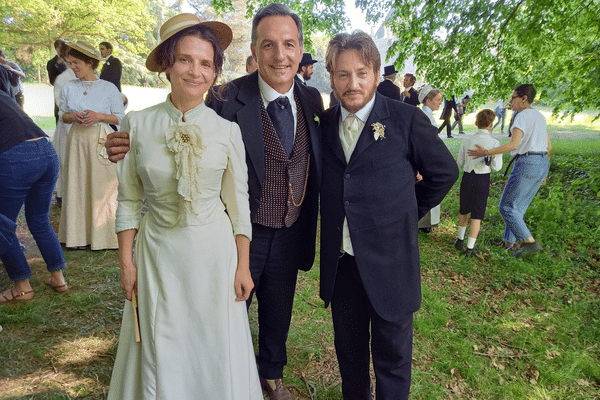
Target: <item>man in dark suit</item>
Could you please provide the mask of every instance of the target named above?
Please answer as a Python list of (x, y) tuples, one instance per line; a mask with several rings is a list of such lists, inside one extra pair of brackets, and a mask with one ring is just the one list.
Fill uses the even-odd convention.
[[(321, 297), (327, 305), (331, 303), (337, 355), (341, 374), (344, 400), (371, 399), (369, 364), (371, 353), (376, 379), (376, 400), (408, 399), (411, 378), (412, 332), (413, 313), (419, 309), (421, 301), (420, 270), (417, 222), (429, 209), (440, 203), (458, 177), (458, 169), (455, 161), (425, 114), (419, 109), (375, 93), (380, 69), (380, 54), (372, 39), (364, 32), (357, 31), (351, 34), (343, 33), (333, 37), (327, 50), (326, 65), (339, 105), (325, 111), (321, 116), (323, 161), (321, 203)], [(417, 169), (424, 178), (416, 182)]]
[(442, 132), (443, 128), (446, 127), (447, 131), (447, 138), (454, 138), (451, 134), (452, 128), (451, 119), (453, 112), (458, 113), (458, 111), (455, 96), (452, 96), (451, 101), (444, 97), (444, 107), (440, 119), (444, 121), (442, 125), (438, 129), (438, 133)]
[(389, 65), (384, 68), (384, 75), (383, 73), (384, 80), (379, 84), (377, 88), (377, 92), (391, 99), (401, 101), (400, 90), (398, 86), (393, 83), (395, 80), (397, 72), (398, 72), (393, 65)]
[(54, 47), (57, 54), (53, 58), (48, 61), (46, 66), (50, 83), (53, 85), (56, 78), (61, 73), (66, 70), (67, 66), (60, 56), (62, 48), (65, 44), (64, 40), (58, 39), (54, 41)]
[(121, 87), (122, 65), (120, 60), (116, 58), (112, 55), (113, 47), (111, 43), (107, 42), (102, 42), (99, 44), (99, 48), (101, 55), (105, 60), (100, 73), (100, 79), (108, 81), (114, 84), (118, 89), (121, 93)]
[(416, 81), (416, 77), (412, 74), (408, 73), (404, 75), (403, 85), (404, 89), (401, 95), (401, 100), (406, 103), (415, 106), (419, 106), (418, 93), (413, 87)]
[[(65, 52), (65, 43), (62, 39), (57, 39), (54, 43), (54, 47), (57, 54), (53, 58), (48, 61), (46, 66), (50, 83), (53, 85), (58, 75), (59, 75), (66, 70), (67, 66), (62, 58)], [(54, 107), (54, 111), (55, 121), (58, 122), (58, 116), (59, 108), (55, 103)]]
[[(322, 154), (317, 115), (322, 112), (321, 97), (317, 89), (301, 84), (295, 84), (294, 78), (303, 53), (303, 36), (301, 19), (286, 6), (279, 4), (269, 4), (257, 12), (252, 25), (251, 51), (258, 64), (258, 70), (222, 86), (218, 92), (212, 91), (208, 105), (224, 118), (239, 123), (245, 147), (248, 170), (250, 208), (253, 227), (250, 255), (250, 266), (258, 302), (259, 346), (257, 361), (261, 383), (273, 400), (294, 400), (283, 381), (283, 368), (287, 363), (286, 344), (291, 318), (298, 270), (309, 270), (314, 262)], [(106, 144), (112, 162), (121, 159), (129, 145), (126, 133), (116, 132), (108, 137)]]
[(295, 77), (297, 81), (306, 85), (308, 80), (310, 80), (314, 72), (314, 63), (317, 63), (319, 61), (312, 59), (311, 53), (304, 53), (301, 61), (299, 65), (297, 73)]

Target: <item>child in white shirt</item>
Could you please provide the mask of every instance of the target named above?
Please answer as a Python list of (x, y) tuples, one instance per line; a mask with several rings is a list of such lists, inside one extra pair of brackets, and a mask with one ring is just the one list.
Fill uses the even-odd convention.
[(454, 244), (457, 250), (462, 250), (469, 214), (471, 214), (471, 221), (466, 252), (466, 257), (472, 257), (478, 253), (474, 247), (481, 225), (481, 221), (484, 217), (489, 194), (490, 180), (490, 173), (498, 171), (502, 168), (502, 154), (489, 157), (483, 157), (476, 159), (467, 155), (467, 149), (476, 149), (476, 144), (488, 148), (495, 148), (501, 144), (490, 135), (495, 117), (495, 113), (489, 109), (484, 109), (476, 115), (475, 125), (479, 128), (474, 135), (467, 137), (463, 142), (458, 154), (457, 165), (464, 170), (460, 188), (460, 205), (457, 237)]

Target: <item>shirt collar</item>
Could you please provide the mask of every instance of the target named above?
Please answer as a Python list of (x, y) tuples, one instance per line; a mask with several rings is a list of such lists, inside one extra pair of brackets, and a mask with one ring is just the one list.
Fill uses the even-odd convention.
[[(171, 94), (169, 94), (167, 98), (166, 105), (168, 115), (175, 121), (178, 123), (182, 122), (182, 119), (184, 115), (181, 111), (176, 108), (171, 101)], [(191, 121), (197, 118), (207, 106), (205, 104), (203, 100), (196, 108), (190, 110), (185, 113), (185, 117), (187, 122)]]
[[(374, 94), (370, 101), (362, 108), (355, 113), (354, 114), (358, 119), (364, 123), (366, 123), (367, 120), (373, 108), (375, 100), (376, 95)], [(342, 106), (341, 107), (341, 115), (342, 121), (344, 121), (346, 117), (351, 113)]]
[(291, 87), (286, 93), (282, 94), (278, 92), (266, 83), (258, 73), (258, 82), (259, 88), (263, 102), (266, 108), (269, 103), (282, 96), (287, 97), (291, 105), (294, 101), (293, 92), (295, 83), (294, 81)]

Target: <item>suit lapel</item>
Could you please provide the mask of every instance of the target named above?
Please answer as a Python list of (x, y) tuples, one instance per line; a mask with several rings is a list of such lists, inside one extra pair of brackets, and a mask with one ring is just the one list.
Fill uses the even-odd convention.
[(375, 142), (372, 124), (382, 121), (389, 118), (389, 110), (388, 110), (386, 97), (380, 94), (376, 93), (375, 103), (371, 112), (360, 135), (359, 139), (350, 159), (349, 165), (364, 151)]
[(265, 153), (261, 114), (261, 100), (260, 91), (258, 85), (258, 76), (256, 71), (242, 82), (237, 98), (243, 105), (236, 113), (236, 120), (240, 126), (246, 150), (261, 186), (264, 180), (265, 170)]
[(339, 136), (339, 123), (341, 111), (339, 103), (328, 110), (324, 119), (323, 130), (323, 140), (335, 156), (345, 165), (347, 164)]
[(318, 184), (320, 185), (322, 166), (322, 158), (320, 142), (321, 142), (321, 129), (315, 120), (315, 116), (318, 116), (320, 109), (311, 97), (310, 93), (306, 89), (306, 87), (300, 84), (295, 85), (295, 89), (302, 107), (302, 111), (304, 115), (311, 141), (311, 146), (314, 159), (312, 162), (315, 166), (318, 174)]

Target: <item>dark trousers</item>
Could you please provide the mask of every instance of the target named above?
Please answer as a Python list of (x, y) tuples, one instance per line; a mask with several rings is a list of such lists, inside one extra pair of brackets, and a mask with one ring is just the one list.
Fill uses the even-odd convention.
[(371, 349), (376, 380), (376, 400), (397, 400), (408, 399), (410, 390), (411, 372), (413, 325), (413, 313), (405, 314), (399, 321), (390, 322), (379, 317), (373, 308), (364, 289), (354, 257), (345, 254), (339, 262), (334, 291), (331, 303), (335, 338), (335, 345), (342, 381), (343, 400), (372, 400), (371, 394), (369, 366), (370, 362), (369, 342), (371, 342)]
[(442, 132), (443, 128), (446, 127), (447, 131), (447, 137), (451, 137), (451, 128), (452, 130), (450, 117), (449, 115), (448, 119), (445, 119), (442, 125), (439, 127), (438, 132), (438, 133)]
[[(296, 223), (289, 227), (274, 229), (253, 223), (253, 230), (250, 251), (250, 268), (255, 287), (255, 292), (258, 302), (259, 348), (257, 359), (259, 374), (266, 379), (281, 379), (283, 375), (283, 368), (287, 363), (286, 344), (291, 318), (298, 270), (299, 250), (298, 244), (302, 239), (300, 224)], [(252, 300), (252, 295), (247, 303), (249, 307)]]

